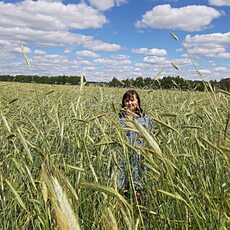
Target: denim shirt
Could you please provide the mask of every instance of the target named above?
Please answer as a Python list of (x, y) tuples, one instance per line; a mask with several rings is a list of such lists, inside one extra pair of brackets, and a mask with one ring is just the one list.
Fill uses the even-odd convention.
[[(143, 156), (140, 155), (136, 153), (132, 153), (131, 155), (130, 153), (130, 159), (129, 159), (132, 170), (132, 177), (134, 184), (135, 190), (137, 191), (142, 189), (143, 185), (143, 173), (146, 173), (147, 169), (146, 168), (141, 162), (142, 162)], [(129, 187), (128, 184), (128, 180), (127, 175), (125, 171), (126, 165), (126, 161), (124, 157), (122, 158), (118, 157), (118, 162), (121, 170), (120, 171), (118, 175), (118, 188), (121, 189), (126, 189)], [(125, 133), (129, 144), (135, 147), (139, 147), (138, 146), (142, 147), (144, 143), (144, 139), (141, 137), (139, 135), (136, 131), (132, 130), (126, 130)], [(135, 114), (133, 118), (133, 120), (137, 121), (146, 128), (149, 129), (153, 128), (153, 126), (152, 122), (150, 118), (147, 114), (143, 114), (141, 115)], [(125, 118), (128, 118), (126, 114), (122, 112), (120, 112), (120, 118), (119, 122), (122, 127), (127, 127), (126, 123)]]
[[(143, 146), (144, 142), (143, 138), (138, 136), (138, 133), (132, 130), (127, 130), (129, 131), (125, 131), (127, 138), (129, 144), (131, 145), (135, 145), (135, 144), (139, 146)], [(152, 129), (153, 127), (152, 121), (148, 115), (144, 113), (145, 114), (140, 115), (136, 114), (134, 114), (133, 120), (135, 120), (137, 121), (143, 126), (147, 129)], [(124, 119), (120, 119), (119, 122), (122, 127), (127, 127), (126, 123)], [(123, 116), (121, 117), (127, 118), (127, 114), (126, 116), (125, 113), (119, 113)]]

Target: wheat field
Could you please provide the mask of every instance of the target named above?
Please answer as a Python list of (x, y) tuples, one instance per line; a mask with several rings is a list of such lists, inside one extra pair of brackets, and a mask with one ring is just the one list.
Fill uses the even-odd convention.
[(145, 178), (142, 201), (138, 203), (130, 187), (130, 196), (126, 197), (117, 189), (114, 171), (117, 153), (129, 153), (130, 147), (127, 143), (124, 132), (117, 122), (117, 114), (120, 109), (121, 99), (126, 89), (109, 88), (96, 86), (60, 86), (32, 84), (8, 83), (1, 82), (0, 87), (0, 216), (1, 229), (188, 229), (230, 229), (230, 206), (229, 175), (230, 163), (229, 159), (230, 149), (230, 94), (224, 91), (214, 92), (210, 89), (205, 92), (176, 91), (137, 89), (140, 96), (143, 109), (152, 119), (154, 126), (153, 130), (147, 130), (135, 123), (131, 124), (131, 128), (137, 131), (145, 140), (145, 145), (142, 150), (148, 170)]

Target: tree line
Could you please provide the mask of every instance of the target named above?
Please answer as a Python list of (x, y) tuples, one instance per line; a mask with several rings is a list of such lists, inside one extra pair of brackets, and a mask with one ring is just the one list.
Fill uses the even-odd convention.
[(230, 91), (230, 78), (224, 78), (218, 81), (214, 80), (209, 81), (209, 82), (198, 80), (187, 80), (179, 76), (171, 77), (172, 76), (168, 76), (158, 79), (153, 79), (149, 77), (146, 78), (138, 77), (135, 79), (131, 79), (121, 80), (121, 81), (114, 77), (108, 84), (108, 86), (115, 87), (134, 87), (141, 88), (162, 89), (172, 89), (187, 90), (204, 91), (206, 88), (208, 82), (214, 89), (220, 89), (228, 91)]
[[(31, 83), (52, 84), (56, 84), (61, 85), (68, 84), (73, 85), (77, 85), (80, 83), (81, 79), (81, 77), (77, 76), (64, 76), (66, 75), (58, 76), (42, 76), (32, 75), (34, 76), (26, 75), (18, 75), (14, 76), (6, 75), (0, 75), (0, 81), (11, 82)], [(84, 81), (86, 81), (85, 77), (84, 76)]]
[[(115, 77), (109, 82), (87, 82), (85, 77), (83, 77), (83, 81), (88, 85), (93, 84), (97, 84), (102, 86), (117, 87), (129, 87), (155, 89), (170, 89), (189, 90), (204, 91), (207, 85), (205, 81), (197, 80), (187, 80), (179, 76), (171, 77), (173, 76), (168, 76), (161, 78), (152, 78), (148, 77), (146, 78), (140, 77), (122, 80)], [(0, 75), (0, 81), (11, 82), (33, 83), (31, 82), (46, 84), (55, 84), (62, 85), (67, 84), (72, 85), (76, 85), (80, 84), (81, 80), (81, 76), (64, 76), (66, 75), (58, 76), (42, 76), (32, 75), (34, 76), (22, 75), (11, 76), (9, 75)], [(209, 83), (214, 89), (216, 88), (228, 91), (230, 91), (230, 78), (224, 78), (218, 81), (214, 80), (209, 81)]]

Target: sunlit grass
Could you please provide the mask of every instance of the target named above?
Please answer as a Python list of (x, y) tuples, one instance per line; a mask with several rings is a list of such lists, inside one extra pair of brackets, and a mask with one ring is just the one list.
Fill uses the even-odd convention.
[[(120, 108), (121, 99), (126, 89), (102, 88), (91, 86), (80, 87), (6, 83), (0, 83), (0, 211), (1, 229), (55, 229), (61, 226), (65, 229), (71, 229), (68, 224), (72, 221), (77, 229), (122, 229), (146, 229), (228, 229), (230, 223), (229, 210), (229, 169), (230, 137), (229, 118), (229, 94), (225, 92), (216, 93), (212, 92), (151, 91), (142, 89), (138, 89), (142, 102), (142, 106), (152, 119), (155, 128), (149, 132), (134, 122), (130, 126), (146, 139), (146, 144), (142, 149), (148, 171), (145, 181), (142, 203), (138, 204), (132, 192), (129, 198), (123, 196), (117, 189), (113, 170), (117, 154), (127, 153), (129, 148), (122, 129), (117, 123), (116, 115)], [(62, 207), (66, 207), (67, 212), (62, 211)]]

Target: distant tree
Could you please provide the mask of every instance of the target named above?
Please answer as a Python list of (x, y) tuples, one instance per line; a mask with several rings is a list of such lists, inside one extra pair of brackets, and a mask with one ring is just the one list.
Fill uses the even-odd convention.
[(148, 88), (152, 88), (153, 80), (149, 77), (143, 79), (144, 83), (144, 86)]
[(172, 77), (171, 77), (167, 76), (169, 77), (164, 77), (160, 80), (160, 84), (163, 89), (170, 89), (174, 87), (175, 86), (173, 82), (172, 81)]
[(161, 89), (161, 79), (156, 78), (152, 80), (152, 88), (155, 89)]
[(189, 89), (189, 82), (185, 79), (179, 76), (178, 76), (173, 79), (172, 80), (174, 83), (176, 88), (181, 90), (185, 90)]
[(223, 78), (225, 79), (221, 79), (219, 83), (221, 89), (228, 91), (230, 91), (230, 78)]
[(119, 80), (115, 77), (114, 76), (111, 82), (110, 81), (108, 85), (114, 87), (123, 87), (125, 84)]
[(192, 89), (196, 91), (204, 91), (205, 89), (205, 85), (203, 81), (200, 81), (196, 80), (192, 82)]
[(130, 87), (131, 85), (131, 81), (128, 79), (124, 80), (121, 81), (123, 82), (125, 87)]
[(140, 87), (141, 88), (145, 86), (144, 83), (144, 81), (142, 77), (137, 77), (134, 82), (134, 86), (136, 87)]

